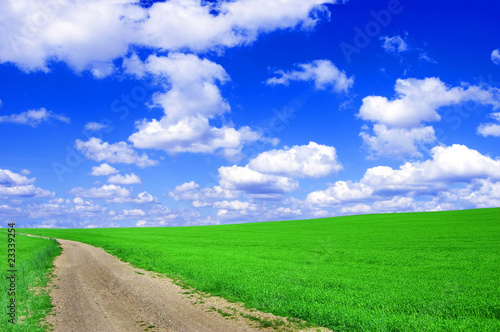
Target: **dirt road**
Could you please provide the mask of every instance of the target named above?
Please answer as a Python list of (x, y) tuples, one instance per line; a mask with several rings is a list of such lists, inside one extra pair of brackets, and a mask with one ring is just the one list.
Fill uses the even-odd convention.
[[(55, 315), (48, 318), (48, 322), (54, 325), (55, 331), (103, 331), (107, 332), (144, 331), (264, 331), (259, 329), (255, 319), (251, 321), (242, 317), (243, 309), (220, 298), (204, 297), (196, 293), (188, 295), (186, 291), (167, 279), (158, 277), (153, 274), (133, 267), (129, 264), (122, 262), (102, 249), (81, 243), (67, 240), (58, 240), (64, 252), (56, 259), (53, 283), (51, 293), (52, 301), (55, 306)], [(265, 319), (274, 316), (246, 310), (245, 314)]]

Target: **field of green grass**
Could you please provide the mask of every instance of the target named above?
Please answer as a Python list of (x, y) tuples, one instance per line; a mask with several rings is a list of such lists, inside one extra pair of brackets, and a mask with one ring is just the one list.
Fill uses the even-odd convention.
[(15, 291), (16, 317), (14, 324), (7, 322), (12, 318), (7, 315), (9, 302), (11, 298), (8, 293), (10, 286), (10, 282), (6, 277), (12, 275), (6, 271), (11, 269), (8, 265), (7, 247), (8, 239), (6, 229), (0, 229), (1, 246), (3, 253), (0, 260), (0, 275), (2, 279), (0, 291), (0, 305), (1, 309), (0, 320), (0, 331), (45, 331), (47, 328), (41, 325), (41, 321), (51, 311), (51, 299), (44, 289), (48, 280), (48, 275), (53, 265), (53, 260), (60, 253), (61, 249), (55, 240), (36, 238), (16, 234), (15, 241), (15, 266), (16, 270)]
[(444, 212), (387, 214), (341, 217), (313, 220), (258, 223), (217, 226), (161, 228), (89, 229), (48, 229), (30, 230), (31, 233), (85, 242), (100, 247), (138, 267), (163, 273), (177, 278), (199, 290), (242, 302), (249, 306), (281, 316), (296, 317), (337, 331), (500, 331), (500, 208)]

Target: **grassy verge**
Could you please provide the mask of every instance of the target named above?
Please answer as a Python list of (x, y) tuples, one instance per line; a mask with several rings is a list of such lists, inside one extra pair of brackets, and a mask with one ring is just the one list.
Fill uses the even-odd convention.
[(29, 230), (33, 233), (81, 241), (101, 247), (136, 266), (173, 276), (199, 290), (242, 302), (247, 306), (272, 313), (279, 316), (294, 317), (339, 331), (500, 331), (500, 208), (462, 211), (368, 215), (311, 220), (178, 228), (148, 228), (69, 230)]
[(7, 253), (7, 234), (4, 229), (1, 229), (0, 236), (0, 242), (3, 253), (0, 260), (0, 275), (2, 279), (0, 291), (0, 307), (2, 308), (0, 314), (0, 331), (46, 331), (47, 327), (43, 325), (44, 319), (51, 309), (51, 299), (44, 289), (47, 285), (48, 275), (53, 265), (53, 261), (56, 256), (60, 254), (60, 248), (56, 241), (38, 238), (29, 237), (17, 234), (15, 238), (16, 260), (15, 300), (16, 308), (16, 316), (14, 324), (7, 322), (10, 318), (7, 314), (7, 307), (11, 298), (8, 293), (10, 287), (10, 283), (6, 276), (12, 274), (7, 272), (8, 268)]

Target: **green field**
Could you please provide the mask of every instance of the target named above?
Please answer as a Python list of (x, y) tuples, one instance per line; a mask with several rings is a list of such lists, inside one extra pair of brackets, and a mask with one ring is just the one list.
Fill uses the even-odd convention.
[(8, 308), (7, 307), (13, 297), (9, 296), (10, 282), (6, 277), (12, 275), (9, 271), (7, 246), (8, 240), (6, 229), (1, 229), (0, 236), (1, 247), (4, 254), (0, 262), (0, 275), (2, 279), (0, 293), (0, 304), (1, 308), (0, 331), (45, 331), (47, 328), (41, 325), (41, 320), (51, 311), (51, 300), (44, 288), (47, 283), (50, 271), (53, 266), (53, 260), (62, 251), (56, 241), (38, 238), (29, 237), (17, 234), (15, 238), (15, 267), (16, 271), (15, 290), (16, 317), (13, 325), (7, 321), (12, 318), (7, 315)]
[(49, 229), (29, 230), (33, 233), (80, 241), (104, 248), (109, 252), (138, 267), (163, 273), (178, 278), (197, 289), (244, 303), (249, 306), (278, 315), (296, 317), (338, 331), (500, 331), (500, 208), (444, 212), (385, 214), (329, 218), (313, 220), (258, 223), (217, 226), (164, 228), (80, 229)]

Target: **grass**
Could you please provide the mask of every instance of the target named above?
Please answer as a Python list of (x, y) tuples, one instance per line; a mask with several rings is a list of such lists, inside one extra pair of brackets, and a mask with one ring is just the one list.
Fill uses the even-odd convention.
[(14, 324), (7, 322), (11, 318), (6, 315), (7, 311), (7, 306), (11, 297), (8, 293), (10, 282), (6, 279), (8, 267), (7, 254), (7, 234), (3, 228), (0, 234), (0, 241), (2, 250), (4, 253), (0, 263), (0, 276), (2, 279), (0, 291), (0, 331), (46, 331), (47, 327), (43, 324), (44, 319), (51, 311), (51, 300), (44, 288), (46, 287), (49, 273), (53, 266), (53, 260), (60, 252), (60, 248), (56, 241), (45, 239), (29, 237), (17, 234), (15, 238), (16, 260), (16, 274), (15, 289), (16, 317)]
[(98, 246), (138, 267), (170, 275), (199, 290), (242, 302), (247, 306), (282, 316), (299, 318), (317, 325), (340, 331), (500, 331), (500, 208), (461, 211), (367, 215), (300, 221), (291, 221), (215, 226), (167, 228), (75, 229), (30, 230), (31, 233), (75, 240)]

